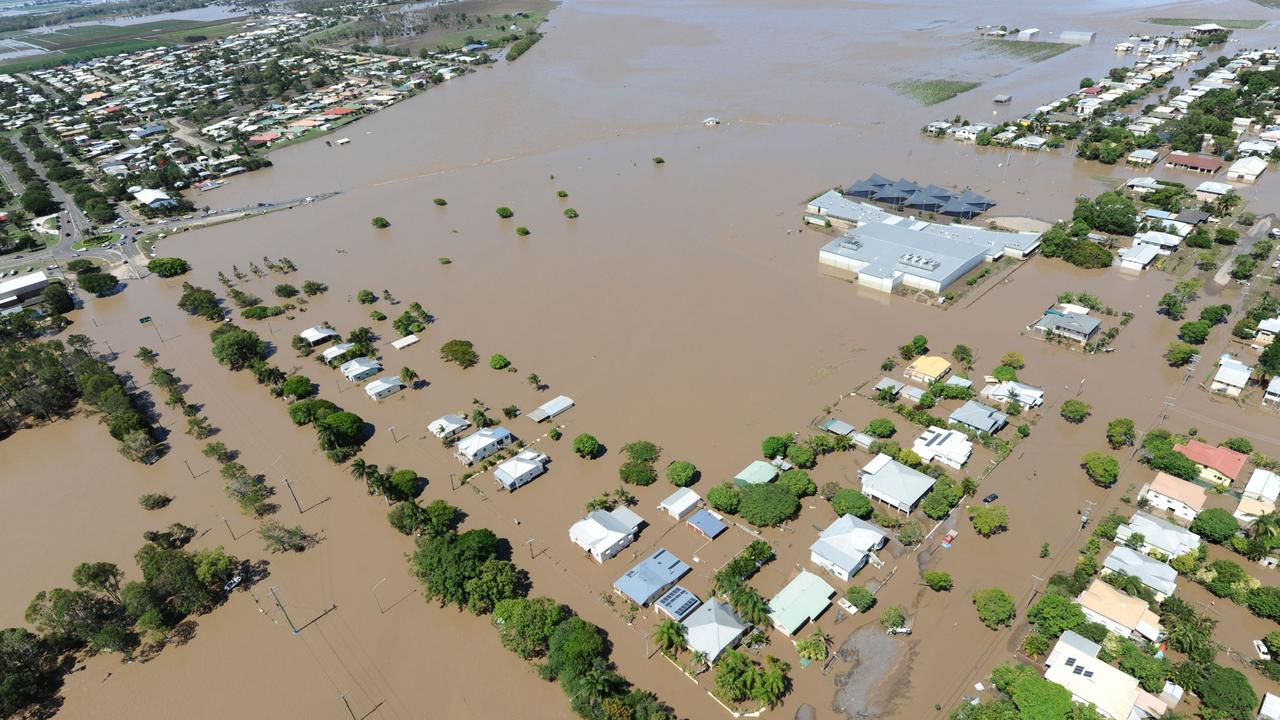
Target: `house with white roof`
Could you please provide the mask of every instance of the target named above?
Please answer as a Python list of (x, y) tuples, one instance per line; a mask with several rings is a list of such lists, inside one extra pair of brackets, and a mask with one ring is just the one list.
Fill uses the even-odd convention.
[(1220, 392), (1232, 397), (1238, 397), (1248, 384), (1253, 371), (1251, 367), (1231, 357), (1230, 353), (1225, 353), (1220, 357), (1218, 368), (1213, 378), (1210, 389), (1214, 392)]
[(342, 364), (339, 369), (342, 374), (347, 378), (347, 380), (354, 383), (362, 381), (382, 371), (381, 364), (370, 358), (365, 357), (361, 358), (355, 358)]
[(1121, 572), (1137, 578), (1154, 593), (1158, 602), (1176, 591), (1177, 572), (1167, 564), (1124, 546), (1116, 546), (1103, 562), (1102, 575)]
[(516, 438), (511, 432), (502, 427), (490, 427), (481, 429), (461, 440), (456, 447), (455, 456), (459, 461), (468, 465), (488, 457), (503, 448), (515, 442)]
[(1280, 318), (1270, 318), (1259, 321), (1255, 336), (1250, 344), (1252, 348), (1258, 350), (1263, 349), (1273, 341), (1277, 334), (1280, 334)]
[(587, 517), (571, 526), (569, 533), (570, 540), (591, 556), (596, 562), (601, 563), (611, 558), (634, 541), (637, 533), (644, 522), (642, 518), (627, 508), (620, 506), (610, 511), (598, 510), (591, 512)]
[(1254, 156), (1240, 158), (1228, 168), (1226, 176), (1228, 180), (1250, 183), (1255, 182), (1267, 168), (1268, 164), (1266, 159)]
[(951, 422), (966, 426), (977, 432), (993, 434), (1005, 427), (1008, 421), (1008, 415), (991, 407), (969, 399), (960, 407), (951, 413), (948, 419)]
[(910, 513), (920, 501), (932, 488), (937, 480), (898, 462), (886, 454), (880, 453), (859, 471), (862, 484), (862, 492), (870, 498), (880, 501), (904, 513)]
[(1225, 195), (1234, 190), (1232, 186), (1226, 183), (1215, 181), (1204, 181), (1197, 186), (1194, 193), (1196, 199), (1205, 202), (1211, 202)]
[(997, 402), (1006, 403), (1012, 401), (1016, 401), (1024, 407), (1029, 408), (1039, 407), (1044, 401), (1045, 390), (1015, 381), (1004, 381), (984, 387), (979, 394), (984, 397)]
[(433, 435), (442, 440), (447, 441), (453, 438), (471, 426), (470, 421), (463, 417), (455, 414), (447, 414), (431, 422), (428, 426), (428, 431)]
[(1145, 485), (1138, 494), (1139, 500), (1145, 499), (1149, 507), (1171, 513), (1189, 524), (1204, 507), (1207, 501), (1207, 494), (1203, 487), (1163, 472), (1158, 472), (1154, 479)]
[(1199, 549), (1202, 543), (1200, 537), (1193, 532), (1143, 511), (1136, 511), (1129, 522), (1118, 526), (1115, 538), (1117, 543), (1132, 544), (1131, 539), (1138, 544), (1138, 549), (1148, 555), (1158, 555), (1167, 558), (1173, 558)]
[(1108, 664), (1067, 647), (1054, 649), (1049, 656), (1059, 658), (1060, 662), (1049, 665), (1044, 678), (1062, 686), (1070, 692), (1074, 703), (1094, 706), (1100, 715), (1111, 720), (1129, 720), (1139, 697), (1140, 687), (1137, 679)]
[(1264, 406), (1270, 403), (1275, 404), (1280, 404), (1280, 376), (1272, 378), (1268, 383), (1263, 396), (1261, 403)]
[(1270, 471), (1259, 468), (1255, 468), (1245, 488), (1237, 508), (1233, 513), (1236, 518), (1247, 524), (1251, 524), (1258, 518), (1275, 510), (1277, 499), (1280, 495), (1280, 476)]
[(382, 377), (375, 380), (366, 385), (364, 389), (367, 395), (375, 401), (379, 401), (399, 392), (407, 387), (398, 376), (391, 375)]
[(342, 356), (356, 347), (354, 343), (338, 343), (331, 347), (326, 349), (321, 353), (321, 357), (324, 362), (331, 365), (334, 361)]
[(302, 330), (299, 334), (310, 346), (314, 347), (336, 338), (340, 337), (338, 332), (326, 326), (318, 325)]
[(708, 662), (714, 662), (724, 650), (734, 646), (747, 631), (748, 626), (728, 605), (712, 598), (688, 615), (682, 623), (685, 629), (685, 638), (688, 649), (695, 653), (700, 652), (706, 657)]
[(886, 544), (888, 537), (879, 527), (846, 513), (837, 519), (821, 533), (818, 540), (811, 545), (811, 561), (847, 583), (868, 561), (878, 567), (883, 564), (873, 553)]
[(500, 485), (508, 491), (512, 491), (530, 482), (544, 473), (549, 459), (547, 455), (539, 453), (533, 450), (526, 449), (498, 465), (494, 472), (495, 478)]
[(1095, 577), (1091, 584), (1076, 598), (1088, 621), (1104, 625), (1111, 632), (1122, 637), (1141, 636), (1153, 642), (1159, 642), (1165, 633), (1157, 615), (1151, 611), (1148, 602), (1139, 597), (1131, 596)]
[(1148, 269), (1162, 254), (1155, 246), (1139, 244), (1128, 248), (1122, 248), (1117, 253), (1118, 263), (1121, 268), (1129, 270), (1140, 271)]
[(661, 548), (629, 570), (613, 584), (614, 591), (641, 606), (645, 606), (674, 585), (682, 577), (691, 570), (689, 566), (665, 548)]
[(953, 429), (946, 429), (930, 426), (914, 441), (912, 449), (925, 462), (937, 461), (952, 468), (959, 469), (970, 459), (973, 449), (973, 444), (964, 433)]
[(1267, 691), (1264, 695), (1260, 709), (1256, 720), (1280, 720), (1280, 697)]
[(1144, 245), (1151, 246), (1164, 255), (1170, 254), (1177, 249), (1181, 242), (1181, 238), (1174, 234), (1151, 230), (1135, 234), (1133, 241), (1133, 247)]
[(675, 520), (680, 520), (694, 512), (703, 505), (703, 500), (698, 493), (688, 488), (679, 488), (666, 498), (657, 508)]

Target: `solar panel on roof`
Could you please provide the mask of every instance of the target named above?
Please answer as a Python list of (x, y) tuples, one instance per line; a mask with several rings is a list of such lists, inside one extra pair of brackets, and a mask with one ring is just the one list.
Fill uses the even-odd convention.
[(1086, 671), (1083, 673), (1083, 677), (1088, 678), (1093, 677), (1094, 673), (1093, 671)]
[(1083, 674), (1084, 670), (1083, 666), (1078, 665), (1074, 668), (1073, 673), (1078, 675)]
[(1071, 667), (1075, 665), (1077, 660), (1073, 657), (1069, 657), (1065, 663), (1066, 666)]

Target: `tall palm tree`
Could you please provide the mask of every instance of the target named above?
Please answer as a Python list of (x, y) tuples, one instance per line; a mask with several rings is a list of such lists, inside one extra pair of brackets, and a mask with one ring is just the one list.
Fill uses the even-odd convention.
[(659, 650), (666, 654), (673, 654), (686, 648), (685, 633), (685, 629), (683, 625), (671, 619), (667, 619), (661, 622), (655, 629), (654, 638)]
[(1271, 539), (1280, 536), (1280, 511), (1274, 510), (1258, 517), (1248, 531), (1248, 535), (1252, 538)]
[(769, 607), (765, 600), (752, 588), (745, 585), (735, 591), (730, 597), (730, 602), (736, 612), (749, 623), (755, 625), (763, 625), (768, 622)]
[(376, 472), (376, 465), (372, 465), (368, 463), (362, 458), (356, 458), (351, 462), (349, 470), (352, 477), (356, 480), (362, 480), (366, 478), (371, 467)]
[(693, 674), (697, 675), (702, 673), (709, 669), (709, 657), (702, 651), (698, 650), (693, 652), (691, 659), (693, 665), (697, 668)]
[(587, 704), (594, 707), (611, 695), (619, 683), (619, 676), (609, 670), (607, 664), (601, 661), (591, 667), (579, 679), (579, 694)]
[(786, 692), (787, 686), (786, 672), (790, 665), (771, 656), (766, 659), (766, 665), (764, 670), (756, 674), (752, 696), (770, 708), (776, 705)]

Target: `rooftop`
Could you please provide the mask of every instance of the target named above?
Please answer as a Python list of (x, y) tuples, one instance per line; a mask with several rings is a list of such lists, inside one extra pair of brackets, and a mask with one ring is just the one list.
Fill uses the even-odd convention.
[(1150, 490), (1180, 502), (1186, 505), (1196, 512), (1200, 511), (1204, 506), (1207, 500), (1206, 490), (1200, 486), (1163, 472), (1158, 472), (1150, 484)]
[(664, 549), (659, 550), (629, 570), (614, 583), (614, 588), (633, 601), (641, 605), (648, 604), (658, 594), (689, 572), (691, 568), (677, 557)]
[(738, 485), (755, 485), (768, 483), (774, 479), (777, 475), (777, 468), (767, 462), (760, 460), (755, 460), (736, 475), (734, 479)]
[(1165, 595), (1171, 595), (1176, 591), (1177, 574), (1173, 567), (1124, 546), (1116, 546), (1103, 562), (1103, 567), (1116, 572), (1122, 572), (1138, 578), (1149, 588)]
[(951, 366), (947, 360), (939, 356), (925, 355), (914, 359), (908, 366), (906, 372), (919, 374), (926, 377), (938, 378), (950, 370)]
[(864, 488), (872, 488), (884, 496), (895, 499), (904, 504), (913, 505), (931, 489), (935, 483), (935, 479), (898, 462), (882, 452), (861, 469), (860, 474)]
[(770, 618), (777, 627), (788, 635), (792, 635), (809, 620), (815, 619), (825, 611), (830, 604), (830, 598), (835, 595), (835, 590), (820, 577), (807, 571), (802, 571), (767, 603), (771, 609)]
[(1234, 479), (1238, 476), (1247, 460), (1247, 456), (1225, 447), (1215, 447), (1191, 438), (1186, 444), (1173, 445), (1173, 450), (1181, 453), (1199, 465), (1217, 470), (1227, 477)]
[(1147, 623), (1159, 627), (1159, 618), (1151, 610), (1147, 602), (1141, 598), (1131, 596), (1099, 579), (1095, 578), (1085, 590), (1078, 596), (1077, 601), (1081, 606), (1132, 630), (1137, 628), (1140, 624)]
[(882, 546), (889, 537), (878, 527), (847, 513), (838, 518), (821, 533), (818, 540), (811, 545), (810, 550), (843, 569), (847, 574), (865, 563), (867, 555)]

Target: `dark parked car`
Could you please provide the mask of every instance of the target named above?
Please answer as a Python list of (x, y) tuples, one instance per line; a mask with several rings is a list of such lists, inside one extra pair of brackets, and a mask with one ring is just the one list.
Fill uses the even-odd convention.
[(996, 501), (1000, 497), (995, 492), (984, 497), (981, 501), (985, 504), (990, 504)]

